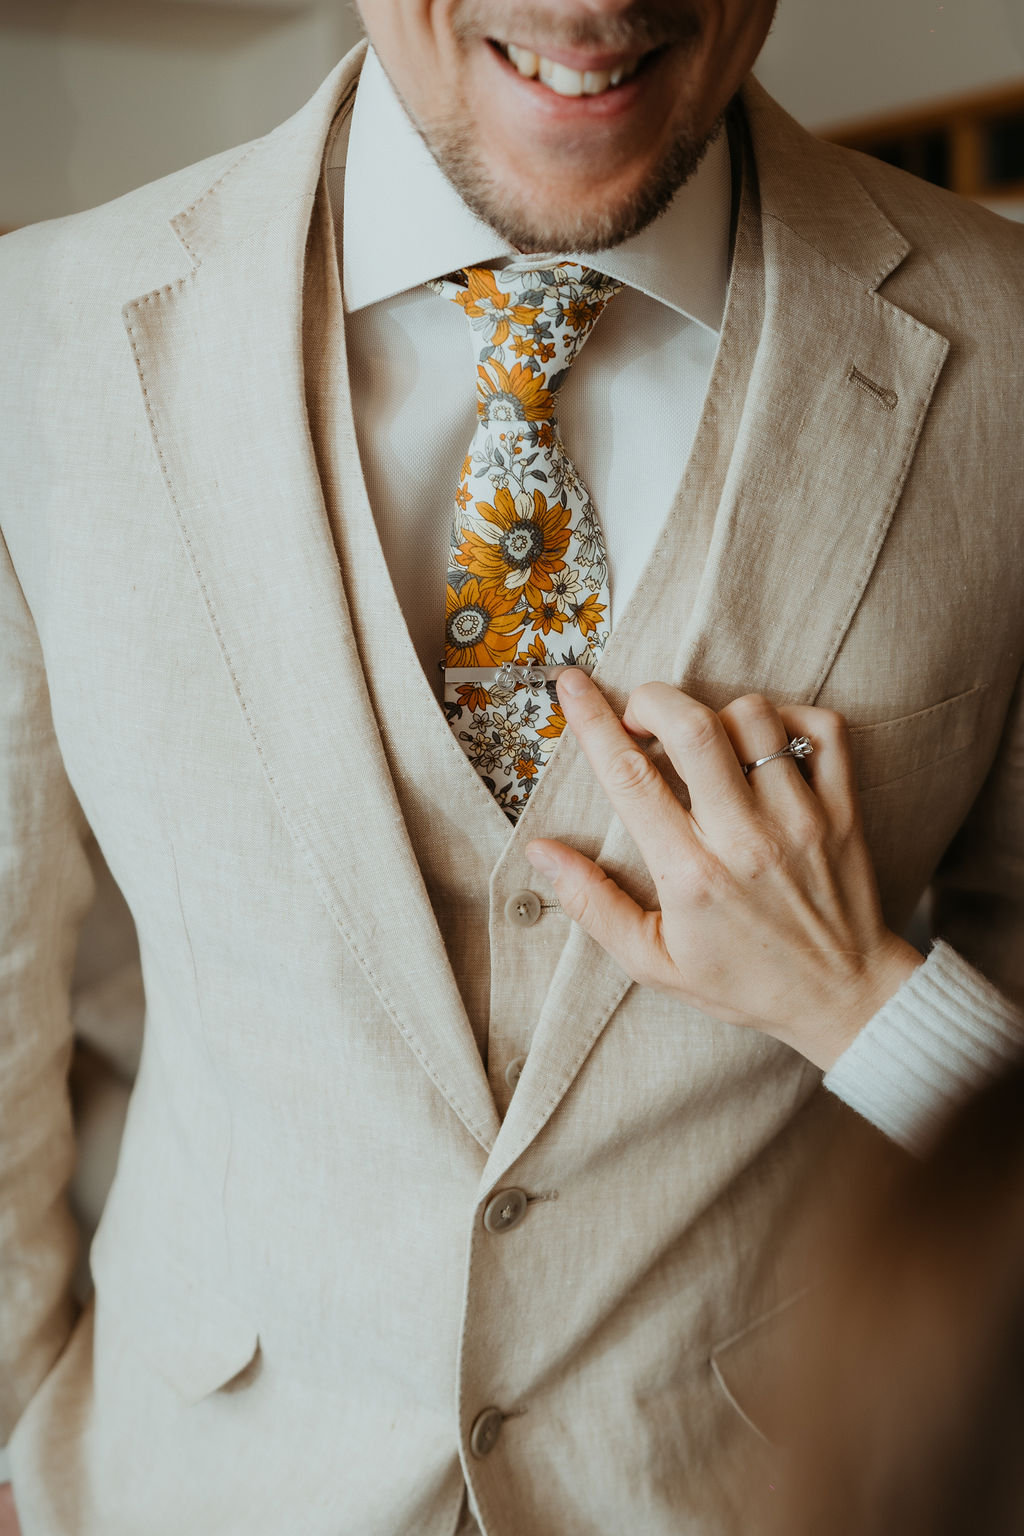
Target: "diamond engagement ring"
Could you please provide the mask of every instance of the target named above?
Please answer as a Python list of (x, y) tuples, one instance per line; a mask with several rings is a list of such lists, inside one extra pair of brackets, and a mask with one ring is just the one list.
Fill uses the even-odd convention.
[(744, 766), (743, 771), (746, 776), (751, 770), (774, 760), (788, 756), (801, 760), (810, 756), (814, 750), (813, 743), (805, 736), (800, 736), (791, 739), (786, 746), (778, 751)]

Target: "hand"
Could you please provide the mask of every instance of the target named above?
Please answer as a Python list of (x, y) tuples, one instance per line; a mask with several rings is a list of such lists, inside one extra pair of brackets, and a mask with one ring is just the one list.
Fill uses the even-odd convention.
[(10, 1483), (0, 1483), (0, 1536), (21, 1536), (21, 1529), (14, 1503), (12, 1487)]
[[(807, 706), (776, 709), (760, 696), (741, 697), (718, 714), (666, 684), (650, 683), (633, 692), (621, 724), (588, 675), (575, 668), (560, 675), (557, 689), (566, 717), (610, 802), (640, 850), (660, 894), (661, 910), (646, 912), (585, 856), (558, 841), (536, 840), (525, 850), (532, 863), (551, 883), (562, 906), (640, 984), (661, 989), (729, 1024), (756, 1027), (793, 1047), (826, 1070), (921, 960), (919, 953), (885, 926), (862, 828), (845, 723), (837, 713)], [(690, 794), (687, 811), (637, 742), (636, 736), (657, 737)], [(744, 775), (742, 766), (781, 748), (795, 735), (808, 735), (816, 750), (802, 765), (786, 756)]]

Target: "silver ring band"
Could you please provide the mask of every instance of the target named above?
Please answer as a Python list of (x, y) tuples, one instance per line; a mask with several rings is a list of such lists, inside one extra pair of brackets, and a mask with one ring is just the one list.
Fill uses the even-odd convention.
[(744, 766), (743, 771), (746, 776), (751, 770), (774, 760), (789, 756), (799, 760), (805, 759), (813, 753), (814, 747), (810, 740), (805, 736), (799, 736), (790, 740), (785, 747), (769, 755)]

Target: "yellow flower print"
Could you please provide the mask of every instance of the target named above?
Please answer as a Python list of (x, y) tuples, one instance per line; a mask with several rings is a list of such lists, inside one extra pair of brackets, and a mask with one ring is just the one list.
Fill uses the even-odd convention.
[(546, 603), (542, 602), (528, 612), (527, 621), (535, 631), (540, 630), (544, 635), (554, 631), (560, 634), (564, 629), (565, 617), (554, 603)]
[(474, 577), (470, 577), (457, 593), (449, 583), (446, 590), (445, 655), (446, 666), (453, 668), (504, 664), (513, 660), (522, 634), (522, 617), (512, 611), (509, 600), (497, 589), (485, 591)]
[(609, 636), (611, 607), (605, 546), (595, 509), (560, 437), (556, 390), (618, 283), (568, 261), (541, 271), (476, 269), (428, 285), (449, 300), (454, 297), (471, 325), (475, 349), (477, 427), (455, 491), (446, 608), (445, 662), (448, 667), (467, 667), (465, 684), (449, 671), (444, 685), (445, 712), (472, 765), (487, 778), (498, 806), (515, 823), (565, 729), (565, 717), (546, 674), (563, 663), (591, 667), (599, 660)]
[(600, 603), (596, 594), (591, 594), (583, 603), (571, 605), (569, 610), (573, 619), (578, 626), (582, 635), (586, 638), (591, 632), (596, 630), (603, 619), (606, 611), (606, 605)]
[(555, 698), (552, 702), (552, 712), (548, 718), (546, 726), (537, 729), (538, 736), (546, 738), (559, 738), (563, 732), (566, 724), (564, 713), (559, 702)]
[(601, 312), (603, 305), (588, 302), (582, 299), (574, 298), (569, 301), (565, 309), (567, 323), (573, 329), (578, 331), (589, 329), (596, 321)]
[(478, 365), (478, 415), (486, 421), (547, 421), (553, 416), (555, 399), (545, 386), (543, 376), (535, 373), (521, 363), (515, 363), (510, 371), (492, 357), (486, 364)]
[(510, 333), (510, 320), (521, 326), (531, 326), (541, 311), (537, 308), (521, 305), (510, 305), (510, 295), (498, 289), (494, 274), (486, 268), (467, 268), (465, 272), (468, 286), (455, 296), (455, 302), (463, 308), (467, 316), (472, 319), (490, 318), (497, 322), (489, 338), (491, 345), (498, 346), (504, 344)]
[(458, 702), (461, 708), (467, 709), (472, 712), (476, 712), (486, 709), (491, 703), (491, 696), (487, 689), (476, 683), (472, 683), (458, 686), (457, 691)]
[(562, 569), (570, 538), (570, 511), (557, 502), (549, 505), (541, 491), (522, 492), (514, 497), (507, 487), (496, 491), (493, 505), (477, 501), (476, 508), (479, 517), (466, 532), (459, 553), (459, 563), (480, 580), (481, 587), (500, 589), (517, 600), (523, 597), (529, 606), (540, 604), (543, 594), (551, 585), (552, 574)]
[(541, 666), (549, 665), (545, 641), (538, 635), (526, 650), (520, 652), (517, 658), (517, 665), (524, 666), (534, 665)]

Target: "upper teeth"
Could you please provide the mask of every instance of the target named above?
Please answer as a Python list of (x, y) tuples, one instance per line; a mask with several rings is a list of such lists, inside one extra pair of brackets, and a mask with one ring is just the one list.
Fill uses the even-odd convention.
[(617, 86), (636, 71), (640, 59), (634, 59), (612, 70), (578, 71), (510, 43), (506, 45), (508, 57), (521, 75), (531, 78), (537, 77), (552, 90), (564, 96), (597, 95), (610, 86)]

